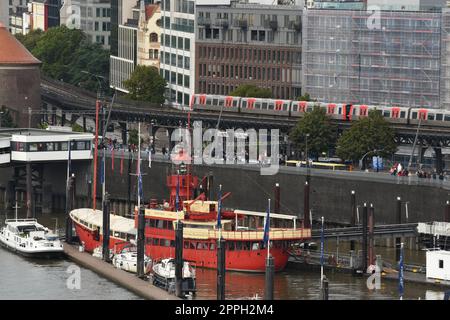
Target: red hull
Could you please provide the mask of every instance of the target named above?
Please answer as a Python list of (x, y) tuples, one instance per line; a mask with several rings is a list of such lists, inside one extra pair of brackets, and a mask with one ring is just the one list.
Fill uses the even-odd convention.
[[(84, 243), (85, 251), (89, 252), (93, 252), (96, 247), (102, 246), (103, 237), (100, 234), (99, 240), (96, 240), (92, 231), (88, 229), (74, 221), (74, 223), (77, 235), (79, 236), (80, 242)], [(111, 237), (110, 240), (109, 248), (114, 250), (114, 248), (118, 251), (122, 250), (124, 246), (130, 243), (126, 243), (122, 240)]]
[[(226, 251), (226, 269), (231, 271), (261, 272), (265, 272), (265, 260), (267, 253), (266, 249), (258, 250), (246, 250)], [(183, 248), (183, 258), (191, 262), (198, 267), (217, 269), (217, 259), (215, 250), (205, 250), (189, 249)], [(89, 252), (93, 252), (95, 248), (102, 246), (102, 236), (96, 240), (92, 231), (79, 224), (74, 221), (76, 231), (81, 241), (84, 242), (85, 251)], [(175, 248), (149, 245), (146, 245), (145, 250), (147, 255), (153, 259), (175, 257)], [(275, 266), (275, 270), (279, 271), (284, 269), (288, 261), (289, 255), (286, 249), (280, 248), (271, 248), (270, 254), (274, 257)], [(110, 238), (110, 249), (121, 250), (127, 244), (120, 239)]]
[[(267, 253), (266, 249), (260, 250), (226, 251), (226, 270), (234, 271), (257, 272), (264, 272)], [(183, 258), (188, 261), (191, 261), (198, 267), (217, 269), (217, 252), (214, 250), (183, 249)], [(174, 247), (163, 247), (146, 245), (146, 254), (154, 259), (162, 258), (175, 257)], [(276, 272), (284, 269), (288, 261), (289, 255), (285, 249), (279, 248), (272, 248), (270, 253), (274, 258)]]

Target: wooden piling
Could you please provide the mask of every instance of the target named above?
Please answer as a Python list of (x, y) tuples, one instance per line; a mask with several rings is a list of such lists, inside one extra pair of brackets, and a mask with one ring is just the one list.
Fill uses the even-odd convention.
[(269, 255), (266, 259), (265, 281), (265, 286), (264, 299), (267, 300), (273, 300), (274, 298), (274, 273), (275, 269), (274, 264), (274, 259), (273, 257)]
[(226, 266), (225, 261), (226, 257), (225, 252), (225, 240), (224, 238), (220, 238), (217, 242), (217, 300), (225, 300), (225, 270)]
[(103, 216), (102, 227), (103, 233), (102, 250), (103, 260), (106, 262), (110, 262), (109, 250), (110, 234), (110, 203), (109, 194), (105, 193), (103, 205)]

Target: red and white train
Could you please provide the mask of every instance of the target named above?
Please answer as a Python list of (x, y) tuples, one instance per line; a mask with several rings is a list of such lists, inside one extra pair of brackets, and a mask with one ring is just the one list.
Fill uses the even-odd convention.
[(421, 125), (439, 126), (450, 127), (450, 111), (439, 109), (429, 109), (423, 108), (375, 106), (371, 105), (357, 105), (341, 103), (328, 103), (287, 100), (263, 98), (258, 98), (227, 96), (200, 94), (196, 94), (192, 97), (191, 104), (191, 109), (196, 110), (203, 110), (221, 112), (229, 112), (247, 114), (257, 114), (297, 118), (302, 117), (305, 112), (311, 112), (315, 106), (325, 109), (327, 114), (333, 119), (345, 121), (352, 121), (368, 115), (369, 110), (380, 110), (384, 118), (389, 122), (407, 124), (418, 124), (421, 118)]

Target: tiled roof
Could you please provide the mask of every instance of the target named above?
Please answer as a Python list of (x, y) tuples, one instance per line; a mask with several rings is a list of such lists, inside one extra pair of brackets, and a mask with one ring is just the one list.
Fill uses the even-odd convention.
[(146, 13), (146, 20), (149, 20), (157, 10), (159, 7), (160, 6), (156, 4), (148, 4), (150, 5), (146, 5), (145, 9)]
[(31, 64), (40, 64), (41, 62), (37, 59), (10, 33), (4, 25), (0, 23), (0, 64), (24, 64), (28, 65)]

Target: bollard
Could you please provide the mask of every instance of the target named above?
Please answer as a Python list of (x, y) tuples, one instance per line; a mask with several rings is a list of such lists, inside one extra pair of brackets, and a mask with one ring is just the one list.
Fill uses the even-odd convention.
[(274, 212), (276, 213), (280, 213), (280, 187), (279, 183), (277, 183), (275, 184), (274, 193), (274, 197), (275, 201), (274, 206)]
[(138, 212), (137, 243), (137, 275), (140, 279), (141, 278), (143, 277), (145, 273), (144, 266), (145, 244), (145, 209), (144, 205), (142, 205), (138, 208)]
[[(353, 189), (351, 192), (351, 216), (350, 223), (351, 221), (351, 226), (355, 226), (356, 224), (356, 197), (355, 192)], [(355, 250), (355, 240), (351, 240), (350, 243), (350, 250)]]
[(367, 229), (368, 223), (368, 208), (366, 203), (364, 203), (363, 211), (362, 228), (362, 233), (363, 231), (362, 238), (363, 236), (362, 243), (362, 263), (363, 273), (365, 273), (367, 269), (367, 249), (368, 243), (367, 239), (368, 227)]
[(217, 300), (225, 300), (225, 271), (226, 273), (225, 266), (225, 239), (221, 238), (217, 241)]
[(110, 262), (109, 250), (110, 236), (110, 203), (109, 194), (105, 193), (103, 205), (103, 226), (102, 224), (103, 232), (103, 240), (102, 245), (103, 243), (102, 250), (103, 260), (106, 262)]
[(322, 300), (329, 300), (329, 282), (325, 275), (322, 280)]
[(182, 292), (182, 286), (183, 264), (183, 224), (180, 220), (176, 223), (175, 236), (175, 279), (176, 283), (175, 284), (175, 293), (177, 297), (182, 297), (183, 293)]
[(264, 299), (267, 300), (273, 300), (274, 298), (274, 274), (275, 268), (274, 263), (274, 259), (272, 256), (268, 256), (266, 259), (265, 281), (265, 286)]
[[(397, 197), (396, 210), (396, 222), (397, 224), (401, 224), (402, 223), (401, 212), (401, 198), (399, 197)], [(401, 241), (401, 237), (396, 237), (395, 241), (396, 253), (396, 261), (397, 263), (400, 259), (400, 251)]]
[(310, 212), (309, 205), (309, 199), (310, 187), (308, 181), (306, 181), (304, 187), (304, 228), (310, 228), (311, 226), (312, 221), (310, 221), (310, 215), (309, 217)]

